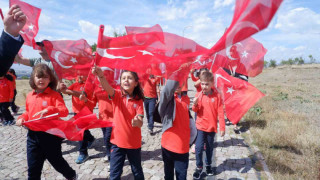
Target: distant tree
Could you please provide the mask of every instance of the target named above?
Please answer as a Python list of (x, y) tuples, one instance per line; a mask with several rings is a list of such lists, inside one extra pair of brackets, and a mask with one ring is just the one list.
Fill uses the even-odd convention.
[(316, 61), (316, 60), (311, 54), (308, 56), (310, 60), (310, 63), (315, 63)]
[(294, 60), (294, 64), (298, 64), (299, 60), (299, 58), (297, 56)]
[(269, 64), (269, 62), (268, 61), (264, 61), (264, 68), (267, 68)]
[(290, 63), (288, 61), (284, 60), (283, 59), (280, 63), (280, 65), (288, 65)]
[(118, 32), (114, 30), (113, 35), (115, 37), (119, 37), (127, 35), (126, 32), (121, 33), (119, 32), (118, 34)]
[(304, 59), (301, 57), (299, 57), (298, 63), (299, 65), (304, 64)]
[(95, 52), (97, 47), (97, 44), (95, 43), (91, 46), (92, 52)]
[(269, 67), (273, 67), (273, 68), (277, 66), (277, 65), (275, 60), (270, 60)]

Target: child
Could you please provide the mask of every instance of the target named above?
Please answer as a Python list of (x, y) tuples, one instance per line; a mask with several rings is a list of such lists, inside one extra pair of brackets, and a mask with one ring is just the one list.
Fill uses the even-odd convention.
[[(53, 90), (56, 88), (57, 82), (53, 73), (47, 65), (43, 64), (39, 64), (34, 66), (29, 83), (33, 91), (28, 94), (26, 100), (26, 112), (19, 116), (17, 121), (17, 125), (21, 126), (23, 122), (49, 115), (59, 113), (59, 117), (66, 117), (68, 114), (68, 110), (66, 107), (62, 97), (59, 93)], [(76, 179), (76, 172), (72, 169), (64, 158), (63, 159), (61, 148), (62, 138), (44, 132), (28, 130), (27, 141), (27, 151), (28, 173), (28, 179), (40, 179), (44, 161), (47, 159), (53, 167), (67, 179), (71, 180)]]
[(153, 118), (153, 114), (155, 110), (156, 102), (158, 100), (159, 94), (159, 84), (160, 78), (157, 78), (153, 76), (155, 75), (150, 75), (148, 79), (144, 84), (144, 104), (147, 116), (148, 124), (148, 130), (151, 136), (153, 133), (154, 123)]
[(189, 107), (190, 100), (188, 96), (182, 95), (181, 90), (182, 84), (179, 88), (179, 82), (174, 80), (168, 79), (164, 88), (161, 93), (159, 107), (159, 113), (163, 124), (162, 131), (162, 137), (161, 141), (162, 155), (164, 166), (165, 179), (174, 179), (174, 169), (176, 174), (176, 179), (179, 180), (186, 179), (189, 159), (189, 150), (190, 134), (190, 130)]
[(201, 84), (200, 80), (200, 76), (205, 72), (206, 72), (210, 71), (206, 68), (202, 68), (199, 70), (200, 71), (196, 73), (196, 76), (194, 76), (194, 73), (195, 69), (192, 69), (191, 72), (191, 78), (195, 83), (194, 85), (198, 93), (199, 92), (201, 91), (201, 87), (200, 82)]
[(1, 117), (3, 125), (10, 125), (14, 124), (14, 118), (11, 114), (9, 110), (9, 107), (13, 99), (14, 95), (13, 78), (9, 75), (7, 73), (7, 75), (0, 77), (0, 105)]
[[(92, 103), (94, 107), (98, 101), (99, 111), (99, 118), (100, 120), (109, 121), (113, 121), (113, 117), (112, 104), (111, 100), (108, 97), (108, 96), (107, 92), (103, 89), (101, 85), (94, 91), (92, 102)], [(112, 127), (104, 127), (106, 128), (101, 128), (103, 133), (104, 141), (106, 148), (106, 155), (103, 159), (104, 162), (110, 161), (111, 145), (110, 139), (111, 137)], [(86, 97), (81, 96), (80, 97), (81, 100), (83, 98), (85, 101)], [(110, 168), (107, 169), (110, 170)]]
[(10, 68), (12, 69), (9, 69), (8, 74), (12, 76), (13, 80), (14, 95), (11, 105), (11, 109), (14, 115), (17, 115), (18, 111), (19, 111), (20, 107), (15, 104), (15, 99), (17, 94), (16, 87), (16, 79), (17, 77), (14, 69)]
[(116, 90), (109, 85), (100, 67), (93, 67), (92, 73), (98, 76), (99, 79), (103, 88), (107, 93), (112, 101), (113, 111), (113, 120), (114, 126), (112, 130), (111, 138), (110, 142), (112, 143), (111, 149), (110, 166), (110, 179), (120, 179), (122, 174), (125, 157), (127, 156), (130, 163), (132, 172), (136, 180), (144, 179), (144, 176), (141, 164), (141, 129), (143, 122), (143, 93), (141, 89), (138, 76), (135, 72), (127, 71), (122, 71), (120, 78), (120, 90)]
[(200, 77), (202, 92), (198, 92), (195, 96), (194, 102), (192, 110), (197, 113), (196, 128), (197, 126), (198, 134), (196, 140), (196, 165), (197, 167), (193, 175), (194, 179), (199, 179), (203, 168), (202, 154), (204, 147), (204, 142), (206, 145), (206, 171), (207, 175), (211, 176), (214, 174), (211, 166), (212, 162), (212, 155), (213, 149), (214, 137), (217, 132), (217, 122), (219, 116), (220, 133), (223, 137), (225, 133), (225, 124), (224, 117), (223, 104), (219, 94), (213, 88), (213, 76), (211, 72), (204, 72)]
[[(92, 99), (92, 96), (85, 100), (86, 101), (80, 101), (79, 97), (84, 91), (84, 87), (86, 78), (84, 76), (80, 75), (77, 77), (77, 81), (67, 88), (66, 87), (63, 83), (60, 83), (60, 91), (64, 94), (72, 95), (72, 109), (75, 115), (81, 111), (83, 107), (87, 106), (92, 112), (94, 107), (95, 106), (92, 106), (88, 100)], [(79, 155), (75, 162), (78, 164), (81, 164), (85, 162), (89, 158), (88, 154), (88, 150), (92, 145), (95, 139), (88, 129), (84, 131), (83, 141), (79, 141)], [(83, 93), (86, 94), (88, 93)]]

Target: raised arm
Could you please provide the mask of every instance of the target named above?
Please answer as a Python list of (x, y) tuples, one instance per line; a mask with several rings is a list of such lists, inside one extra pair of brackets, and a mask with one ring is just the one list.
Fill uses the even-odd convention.
[(110, 97), (113, 97), (115, 92), (114, 88), (111, 86), (110, 85), (106, 79), (103, 73), (103, 72), (100, 67), (96, 66), (92, 69), (92, 73), (97, 76), (98, 76), (99, 79), (103, 89), (107, 92)]

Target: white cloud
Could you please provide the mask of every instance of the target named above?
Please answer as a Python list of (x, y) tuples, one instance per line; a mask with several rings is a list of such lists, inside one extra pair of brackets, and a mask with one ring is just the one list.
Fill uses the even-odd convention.
[(186, 10), (185, 12), (182, 8), (170, 7), (165, 7), (161, 8), (158, 12), (159, 17), (160, 16), (165, 20), (175, 20), (179, 18), (185, 17), (186, 15)]
[(289, 11), (283, 14), (279, 14), (275, 28), (280, 30), (284, 32), (308, 33), (320, 33), (320, 14), (318, 14), (310, 9), (301, 7), (300, 8), (296, 8)]
[(99, 26), (92, 23), (88, 21), (83, 20), (79, 20), (81, 21), (78, 21), (78, 23), (80, 27), (82, 32), (86, 34), (97, 34), (99, 31)]
[(304, 46), (299, 46), (293, 49), (295, 51), (302, 51), (306, 49), (306, 47)]
[(228, 6), (234, 3), (234, 0), (215, 0), (214, 3), (214, 7), (212, 8), (217, 9)]

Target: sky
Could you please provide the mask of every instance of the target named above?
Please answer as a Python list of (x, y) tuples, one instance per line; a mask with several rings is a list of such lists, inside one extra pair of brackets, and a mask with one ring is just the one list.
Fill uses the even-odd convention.
[[(172, 33), (189, 38), (208, 48), (212, 47), (223, 34), (225, 30), (231, 23), (235, 4), (235, 0), (131, 0), (42, 0), (25, 0), (25, 2), (42, 9), (39, 22), (39, 30), (36, 40), (40, 41), (44, 39), (53, 40), (71, 40), (86, 39), (91, 45), (97, 41), (98, 29), (101, 24), (105, 25), (105, 35), (112, 36), (114, 31), (121, 33), (125, 32), (125, 26), (139, 26), (148, 27), (157, 24), (161, 25), (163, 31)], [(320, 63), (320, 0), (284, 0), (277, 13), (267, 28), (253, 36), (257, 41), (261, 42), (268, 51), (264, 59), (268, 61), (272, 59), (278, 62), (289, 58), (302, 57), (308, 62), (310, 54)], [(28, 58), (41, 57), (36, 51), (27, 46), (23, 46), (23, 56)], [(8, 11), (9, 1), (5, 0), (0, 0), (0, 7), (5, 13)], [(22, 65), (13, 65), (17, 69), (29, 69)], [(0, 29), (3, 29), (3, 24), (0, 22)]]

